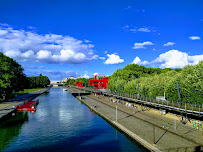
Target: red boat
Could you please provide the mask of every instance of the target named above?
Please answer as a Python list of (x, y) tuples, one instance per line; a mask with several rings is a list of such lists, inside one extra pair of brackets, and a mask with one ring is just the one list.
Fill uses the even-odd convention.
[(26, 111), (35, 111), (36, 110), (36, 106), (37, 106), (39, 102), (39, 98), (37, 101), (29, 101), (23, 105), (17, 108), (18, 113), (19, 112)]

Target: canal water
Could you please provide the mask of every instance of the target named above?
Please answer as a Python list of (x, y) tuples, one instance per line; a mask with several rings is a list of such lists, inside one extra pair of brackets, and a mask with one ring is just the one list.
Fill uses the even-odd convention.
[(0, 151), (18, 152), (23, 151), (47, 151), (51, 152), (68, 151), (85, 151), (89, 152), (94, 151), (102, 152), (103, 151), (108, 152), (117, 151), (115, 152), (130, 151), (141, 151), (135, 144), (131, 142), (125, 137), (117, 131), (101, 118), (95, 114), (90, 111), (86, 106), (80, 103), (80, 101), (75, 98), (67, 92), (63, 92), (61, 87), (52, 87), (48, 93), (43, 94), (35, 99), (39, 99), (39, 104), (37, 108), (36, 112), (29, 112), (17, 113), (4, 122), (0, 122)]

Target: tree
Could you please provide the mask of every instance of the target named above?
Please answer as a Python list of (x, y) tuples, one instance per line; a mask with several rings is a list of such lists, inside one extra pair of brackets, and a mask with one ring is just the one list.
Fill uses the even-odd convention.
[(8, 57), (4, 55), (0, 51), (0, 98), (8, 98), (12, 91), (18, 91), (22, 89), (25, 86), (26, 82), (26, 77), (24, 73), (23, 74), (23, 69), (20, 64), (19, 64), (11, 58)]

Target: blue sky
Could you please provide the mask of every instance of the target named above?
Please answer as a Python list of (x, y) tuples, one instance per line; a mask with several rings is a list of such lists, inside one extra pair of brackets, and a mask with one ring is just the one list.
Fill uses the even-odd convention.
[(89, 0), (75, 0), (73, 1), (65, 0), (0, 0), (0, 51), (18, 61), (24, 68), (27, 76), (46, 75), (52, 80), (60, 80), (65, 77), (74, 76), (93, 77), (94, 73), (109, 75), (113, 74), (117, 69), (122, 68), (129, 64), (133, 63), (149, 67), (172, 68), (181, 68), (188, 64), (196, 64), (203, 59), (203, 1), (199, 0), (194, 1), (152, 0), (144, 1), (128, 0), (123, 1)]

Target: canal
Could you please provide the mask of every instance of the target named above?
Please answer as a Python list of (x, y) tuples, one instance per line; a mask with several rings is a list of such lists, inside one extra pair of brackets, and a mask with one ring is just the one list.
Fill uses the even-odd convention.
[(29, 112), (17, 113), (5, 121), (0, 122), (0, 151), (18, 152), (21, 151), (79, 151), (105, 151), (110, 152), (114, 151), (118, 152), (127, 151), (141, 151), (135, 144), (130, 141), (111, 126), (101, 118), (95, 114), (90, 111), (86, 106), (80, 103), (80, 101), (75, 98), (67, 92), (63, 92), (61, 87), (52, 87), (48, 93), (43, 94), (35, 99), (39, 99), (39, 104), (37, 108), (36, 112)]

